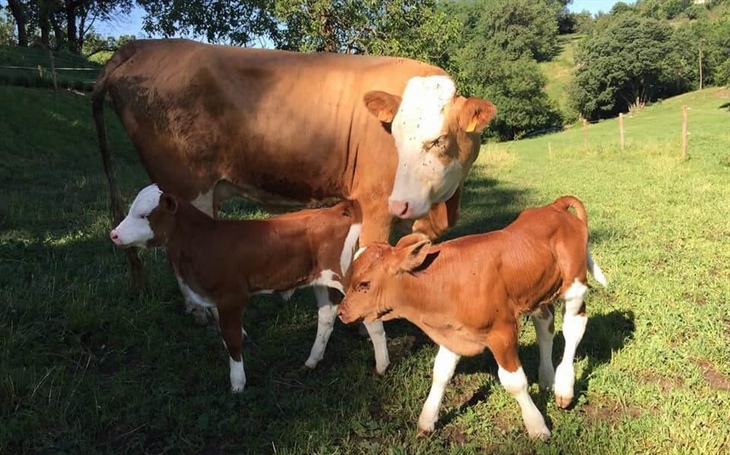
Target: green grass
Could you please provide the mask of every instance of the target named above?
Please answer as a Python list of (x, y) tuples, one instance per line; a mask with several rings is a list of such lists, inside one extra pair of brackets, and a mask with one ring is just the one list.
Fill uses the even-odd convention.
[[(627, 150), (619, 150), (616, 120), (590, 125), (587, 150), (580, 129), (523, 141), (485, 146), (469, 177), (460, 223), (447, 238), (506, 226), (525, 206), (549, 203), (561, 194), (573, 193), (586, 203), (592, 235), (592, 254), (611, 282), (608, 289), (593, 288), (588, 299), (589, 325), (576, 357), (576, 405), (569, 411), (558, 410), (550, 395), (537, 392), (537, 348), (532, 327), (523, 327), (520, 351), (535, 402), (546, 418), (554, 436), (548, 444), (528, 440), (516, 402), (499, 386), (494, 359), (488, 353), (462, 360), (447, 392), (436, 432), (428, 438), (416, 439), (416, 420), (428, 391), (435, 346), (410, 324), (400, 321), (386, 324), (392, 363), (384, 377), (374, 376), (372, 346), (352, 328), (337, 324), (323, 362), (313, 372), (302, 368), (317, 327), (312, 292), (298, 292), (290, 303), (274, 297), (257, 297), (245, 312), (244, 323), (251, 339), (244, 352), (248, 383), (241, 397), (228, 393), (228, 364), (219, 338), (213, 329), (197, 327), (184, 313), (179, 290), (160, 250), (142, 254), (150, 289), (140, 299), (128, 292), (128, 276), (122, 253), (109, 242), (108, 196), (86, 96), (0, 86), (0, 307), (0, 453), (130, 453), (433, 454), (438, 453), (649, 454), (722, 453), (730, 451), (730, 350), (730, 134), (727, 90), (711, 89), (660, 103), (626, 119)], [(127, 202), (148, 180), (110, 108), (106, 110), (111, 142)], [(690, 105), (690, 161), (679, 161), (680, 105)], [(249, 213), (250, 204), (231, 204), (228, 209)], [(563, 346), (560, 333), (556, 338), (555, 360)]]
[(539, 67), (547, 79), (547, 83), (545, 87), (545, 91), (549, 98), (555, 102), (563, 113), (569, 118), (576, 118), (577, 114), (571, 109), (568, 103), (567, 91), (572, 78), (575, 67), (576, 66), (574, 56), (577, 45), (583, 38), (583, 35), (575, 34), (569, 35), (560, 35), (558, 38), (561, 50), (559, 54), (554, 58), (551, 61), (540, 63)]
[[(0, 85), (12, 85), (17, 86), (53, 88), (51, 59), (49, 51), (39, 48), (21, 48), (14, 46), (0, 46)], [(89, 61), (83, 57), (63, 51), (53, 53), (53, 64), (56, 70), (56, 83), (59, 89), (71, 89), (83, 91), (90, 91), (101, 68), (100, 64)]]

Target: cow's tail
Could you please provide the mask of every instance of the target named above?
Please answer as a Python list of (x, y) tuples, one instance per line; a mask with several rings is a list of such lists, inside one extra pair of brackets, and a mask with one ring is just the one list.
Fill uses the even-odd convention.
[[(587, 214), (584, 205), (578, 198), (571, 196), (563, 196), (555, 201), (554, 204), (560, 209), (567, 211), (570, 207), (574, 208), (577, 217), (585, 223), (587, 230)], [(587, 269), (599, 283), (605, 287), (607, 287), (608, 283), (606, 278), (600, 267), (594, 262), (590, 254), (589, 247), (588, 244), (586, 251)]]
[[(110, 209), (113, 220), (113, 225), (117, 225), (124, 219), (124, 203), (117, 182), (112, 158), (110, 154), (108, 141), (103, 112), (109, 77), (116, 69), (130, 58), (138, 48), (141, 42), (133, 41), (119, 48), (105, 65), (96, 81), (92, 94), (92, 112), (98, 136), (99, 144), (105, 173), (108, 181), (110, 193)], [(144, 276), (140, 259), (134, 249), (126, 249), (126, 258), (131, 272), (134, 285), (141, 291), (144, 287)]]
[(124, 217), (124, 206), (120, 191), (117, 184), (113, 161), (110, 154), (106, 128), (104, 120), (104, 104), (109, 76), (121, 65), (129, 59), (136, 51), (139, 46), (135, 40), (119, 48), (105, 65), (96, 81), (92, 94), (92, 112), (97, 132), (104, 169), (109, 184), (110, 196), (110, 208), (114, 224), (120, 223)]

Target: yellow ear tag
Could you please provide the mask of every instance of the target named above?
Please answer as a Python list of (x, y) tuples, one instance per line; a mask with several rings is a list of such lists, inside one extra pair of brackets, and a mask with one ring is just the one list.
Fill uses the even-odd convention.
[(468, 125), (465, 130), (467, 133), (471, 133), (475, 131), (478, 123), (478, 121), (475, 117)]

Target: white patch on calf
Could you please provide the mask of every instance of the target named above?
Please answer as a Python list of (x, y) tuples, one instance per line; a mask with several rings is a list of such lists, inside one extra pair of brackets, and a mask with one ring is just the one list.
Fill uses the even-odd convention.
[(204, 308), (215, 308), (216, 306), (215, 302), (197, 293), (190, 288), (180, 277), (176, 275), (178, 282), (180, 288), (185, 298), (194, 304)]
[(231, 388), (233, 393), (241, 393), (245, 387), (246, 379), (245, 373), (242, 360), (240, 361), (235, 361), (233, 358), (229, 357), (230, 376)]
[(342, 275), (346, 274), (351, 264), (354, 260), (353, 255), (358, 244), (358, 240), (360, 235), (362, 225), (359, 222), (351, 225), (347, 236), (344, 243), (340, 262)]
[(354, 262), (366, 249), (366, 247), (360, 247), (355, 253), (352, 260)]
[(408, 202), (416, 218), (425, 215), (434, 203), (442, 202), (452, 195), (456, 189), (461, 178), (461, 166), (448, 170), (436, 157), (426, 152), (425, 145), (437, 139), (444, 132), (445, 110), (454, 98), (456, 90), (453, 80), (446, 76), (413, 77), (408, 83), (404, 91), (401, 103), (392, 124), (392, 132), (398, 152), (398, 163), (393, 191), (390, 196), (390, 200)]
[(335, 289), (339, 291), (344, 295), (345, 291), (342, 284), (339, 280), (339, 276), (331, 270), (323, 270), (320, 274), (310, 285), (319, 285), (324, 286)]
[(119, 246), (132, 246), (145, 247), (147, 242), (154, 238), (154, 233), (151, 228), (147, 217), (159, 204), (160, 196), (162, 192), (156, 184), (152, 184), (142, 189), (135, 198), (130, 207), (128, 214), (112, 232), (117, 237), (113, 241)]

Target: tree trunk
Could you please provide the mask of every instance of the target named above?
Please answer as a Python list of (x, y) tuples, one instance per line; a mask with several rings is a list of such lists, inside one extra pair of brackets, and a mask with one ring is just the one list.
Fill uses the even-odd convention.
[(75, 1), (69, 1), (67, 0), (66, 5), (67, 36), (67, 38), (69, 51), (73, 53), (79, 54), (80, 50), (78, 44), (78, 36), (76, 20), (76, 13), (77, 5)]
[(24, 47), (28, 47), (28, 39), (26, 21), (26, 15), (24, 10), (24, 6), (21, 4), (19, 0), (8, 0), (8, 6), (10, 7), (11, 13), (14, 19), (17, 26), (18, 36), (18, 45)]
[(56, 17), (55, 13), (50, 14), (50, 19), (51, 25), (53, 29), (55, 38), (55, 50), (59, 50), (62, 46), (64, 41), (64, 37), (63, 30), (58, 21)]
[(46, 1), (41, 1), (39, 7), (40, 8), (39, 15), (39, 26), (41, 33), (41, 43), (46, 49), (50, 49), (50, 18), (49, 20), (50, 13), (49, 6)]

